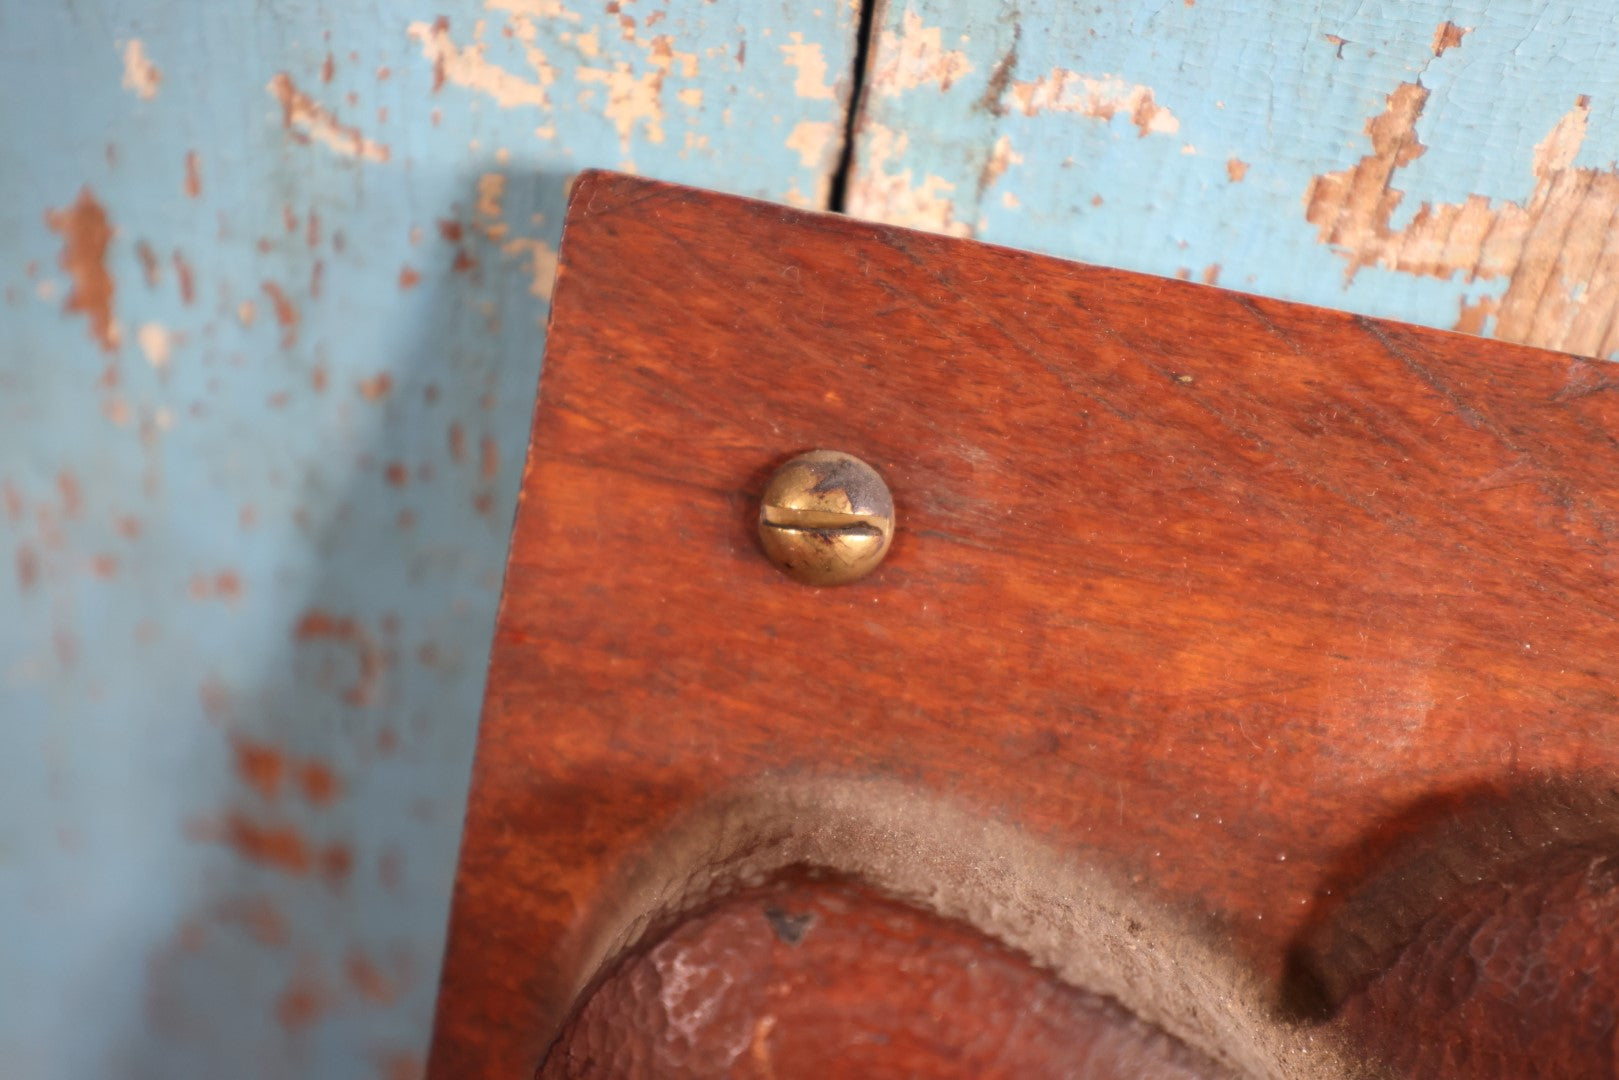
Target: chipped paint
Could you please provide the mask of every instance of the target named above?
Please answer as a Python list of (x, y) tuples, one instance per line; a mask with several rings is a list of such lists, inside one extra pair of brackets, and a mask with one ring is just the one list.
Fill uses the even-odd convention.
[(291, 347), (297, 340), (299, 320), (299, 313), (284, 289), (274, 281), (266, 281), (261, 284), (261, 289), (271, 303), (276, 320), (282, 330), (281, 343), (283, 348)]
[(1139, 84), (1132, 84), (1112, 75), (1092, 76), (1056, 68), (1047, 75), (1033, 81), (1013, 81), (1007, 90), (1013, 106), (1027, 116), (1049, 112), (1077, 113), (1107, 121), (1122, 113), (1137, 127), (1140, 135), (1177, 133), (1181, 127), (1179, 121), (1168, 108), (1157, 103), (1152, 88)]
[(123, 68), (122, 86), (136, 94), (139, 98), (149, 101), (156, 97), (163, 79), (162, 71), (147, 57), (144, 44), (141, 39), (133, 39), (125, 44), (122, 54)]
[(351, 705), (362, 707), (376, 704), (384, 666), (384, 657), (371, 635), (352, 617), (336, 616), (317, 609), (308, 612), (299, 620), (292, 634), (297, 642), (335, 642), (348, 648), (356, 659), (358, 670), (357, 678), (343, 693), (343, 699)]
[(154, 369), (163, 370), (168, 366), (171, 357), (173, 341), (172, 336), (166, 327), (158, 323), (148, 322), (140, 326), (136, 334), (136, 341), (147, 361)]
[(547, 303), (551, 300), (559, 263), (558, 253), (542, 239), (530, 237), (516, 237), (505, 241), (501, 248), (503, 255), (527, 257), (529, 264), (529, 294)]
[(198, 839), (228, 845), (250, 862), (295, 876), (307, 876), (317, 865), (318, 855), (295, 827), (278, 823), (268, 824), (257, 821), (240, 811), (233, 811), (218, 825), (201, 825), (194, 830)]
[[(382, 372), (358, 382), (356, 387), (358, 391), (365, 400), (373, 402), (381, 401), (389, 396), (393, 387), (393, 379), (391, 374), (387, 372)], [(323, 389), (323, 381), (317, 368), (316, 373), (316, 389)]]
[(611, 69), (583, 68), (578, 71), (579, 82), (603, 86), (607, 100), (601, 111), (616, 127), (622, 148), (627, 152), (632, 144), (636, 124), (643, 124), (648, 142), (655, 144), (665, 141), (661, 95), (664, 72), (657, 70), (637, 74), (628, 63), (619, 63)]
[(61, 210), (49, 210), (45, 216), (46, 224), (63, 238), (59, 262), (74, 283), (64, 304), (65, 311), (86, 316), (93, 338), (105, 352), (117, 352), (120, 342), (120, 331), (113, 314), (116, 285), (107, 267), (107, 253), (114, 231), (105, 211), (88, 187), (83, 187), (73, 204)]
[[(488, 643), (539, 367), (569, 173), (629, 161), (660, 176), (777, 200), (800, 190), (822, 206), (843, 126), (855, 20), (846, 4), (770, 15), (745, 0), (662, 0), (657, 4), (463, 0), (378, 8), (347, 5), (197, 6), (180, 18), (79, 0), (22, 7), (13, 36), (81, 51), (95, 63), (53, 64), (50, 49), (22, 49), (0, 72), (8, 101), (75, 104), (7, 113), (28, 168), (0, 171), (13, 259), (4, 290), (13, 350), (0, 363), (14, 453), (0, 476), (0, 519), (14, 535), (1, 553), (0, 602), (25, 617), (0, 649), (0, 678), (19, 690), (19, 722), (0, 732), (0, 753), (50, 760), (0, 792), (6, 818), (42, 826), (0, 831), (0, 895), (19, 947), (0, 951), (0, 977), (40, 991), (0, 1013), (6, 1062), (47, 1063), (68, 1075), (103, 1076), (110, 1059), (167, 1078), (310, 1076), (420, 1078)], [(819, 45), (831, 96), (798, 99), (796, 71), (775, 52), (790, 30)], [(75, 1042), (67, 1002), (103, 1006), (110, 986), (129, 999), (124, 1022)], [(801, 120), (830, 126), (824, 157), (808, 163), (786, 142)], [(236, 769), (247, 745), (257, 748), (257, 781)], [(147, 867), (162, 864), (175, 888), (154, 888)], [(145, 808), (137, 836), (120, 807)], [(438, 221), (457, 223), (458, 239), (439, 241)], [(118, 799), (93, 780), (114, 769)]]
[(237, 735), (231, 740), (236, 772), (242, 781), (258, 792), (263, 799), (273, 802), (279, 798), (287, 769), (285, 757), (277, 747), (254, 740), (247, 736)]
[(955, 209), (951, 196), (956, 186), (933, 174), (916, 181), (910, 166), (891, 170), (905, 160), (909, 144), (908, 135), (877, 124), (868, 124), (863, 134), (865, 150), (860, 176), (849, 187), (849, 212), (856, 216), (872, 218), (897, 225), (963, 237), (972, 235), (971, 225), (955, 219)]
[(814, 166), (826, 161), (840, 132), (835, 124), (828, 122), (805, 120), (795, 125), (786, 141), (786, 146), (799, 154), (801, 163), (807, 166)]
[(871, 84), (876, 93), (894, 96), (931, 84), (943, 91), (972, 70), (973, 66), (964, 51), (944, 49), (942, 29), (925, 26), (920, 15), (907, 5), (899, 32), (885, 29), (879, 34), (876, 54), (877, 60), (872, 69)]
[(387, 162), (391, 154), (389, 147), (364, 135), (355, 127), (343, 124), (333, 112), (296, 87), (290, 76), (283, 71), (272, 78), (265, 89), (282, 105), (283, 127), (304, 141), (318, 141), (339, 154), (373, 162)]
[[(510, 258), (526, 258), (529, 263), (529, 294), (545, 302), (550, 300), (558, 263), (557, 251), (541, 238), (523, 235), (511, 236), (511, 227), (504, 218), (503, 200), (507, 189), (507, 176), (502, 173), (485, 173), (477, 181), (477, 198), (475, 206), (475, 229), (485, 240), (497, 246), (501, 254)], [(466, 232), (459, 223), (441, 222), (441, 236), (459, 245)], [(457, 266), (472, 263), (471, 256), (462, 247), (457, 254)]]
[(819, 43), (806, 43), (802, 33), (794, 31), (788, 34), (789, 44), (779, 47), (787, 64), (797, 71), (793, 92), (800, 98), (807, 100), (835, 100), (834, 86), (828, 81), (828, 66)]
[[(886, 200), (859, 197), (905, 173), (951, 206), (948, 216), (934, 199), (925, 214), (897, 199), (904, 219), (969, 223), (976, 238), (1168, 276), (1183, 270), (1193, 280), (1218, 263), (1222, 282), (1253, 292), (1415, 322), (1463, 328), (1619, 357), (1600, 325), (1607, 309), (1606, 178), (1619, 154), (1619, 127), (1604, 120), (1618, 77), (1602, 64), (1567, 62), (1600, 55), (1616, 41), (1607, 12), (1569, 0), (1525, 0), (1396, 19), (1387, 5), (1224, 5), (1166, 6), (1142, 0), (1079, 9), (1056, 0), (1022, 0), (1016, 5), (953, 5), (934, 0), (897, 0), (876, 9), (871, 91), (864, 96), (848, 188), (851, 210), (880, 217)], [(1355, 180), (1374, 217), (1344, 219), (1343, 249), (1316, 239), (1339, 224), (1301, 218), (1298, 196), (1366, 155), (1367, 87), (1389, 89), (1420, 82), (1429, 96), (1410, 136), (1432, 144), (1417, 162), (1390, 170), (1391, 190), (1410, 191), (1386, 218), (1376, 213), (1376, 185), (1364, 174)], [(915, 26), (940, 30), (940, 50), (960, 51), (972, 67), (946, 88), (933, 81), (888, 93), (874, 73), (898, 79), (893, 47)], [(1464, 222), (1490, 220), (1506, 230), (1482, 241), (1482, 271), (1397, 270), (1455, 214), (1459, 248), (1473, 244)], [(1577, 161), (1559, 169), (1534, 149), (1582, 94), (1592, 102)], [(995, 181), (994, 149), (1004, 135), (1026, 160)], [(1526, 229), (1529, 249), (1519, 269), (1501, 272), (1499, 251)], [(1363, 256), (1376, 268), (1344, 276), (1345, 261)], [(908, 137), (903, 157), (892, 156), (894, 132)], [(1378, 237), (1374, 221), (1406, 239)], [(1433, 221), (1418, 216), (1426, 198)], [(1558, 332), (1557, 311), (1572, 321)]]
[(1348, 169), (1321, 174), (1305, 193), (1305, 219), (1318, 227), (1318, 238), (1345, 258), (1350, 281), (1361, 269), (1374, 266), (1413, 275), (1471, 280), (1507, 279), (1504, 294), (1463, 307), (1458, 326), (1477, 330), (1486, 314), (1494, 315), (1496, 337), (1590, 355), (1608, 355), (1619, 349), (1619, 255), (1607, 225), (1619, 212), (1619, 171), (1575, 167), (1574, 160), (1587, 135), (1591, 101), (1582, 95), (1535, 147), (1531, 167), (1536, 186), (1523, 201), (1497, 200), (1475, 194), (1458, 203), (1422, 203), (1408, 224), (1395, 230), (1390, 221), (1407, 194), (1393, 185), (1396, 174), (1427, 151), (1414, 130), (1430, 92), (1419, 83), (1404, 83), (1388, 96), (1385, 110), (1365, 125), (1373, 150)]
[(1010, 137), (1003, 134), (995, 143), (980, 176), (979, 185), (980, 194), (995, 185), (1006, 172), (1009, 167), (1024, 160), (1022, 156), (1016, 153), (1012, 148)]
[[(486, 94), (503, 108), (533, 107), (549, 111), (554, 107), (550, 91), (557, 81), (558, 70), (540, 44), (536, 18), (579, 20), (558, 4), (543, 5), (549, 13), (542, 15), (538, 5), (524, 0), (490, 0), (488, 8), (508, 14), (504, 32), (521, 45), (532, 79), (517, 74), (489, 58), (485, 41), (459, 46), (452, 37), (448, 21), (441, 18), (432, 23), (416, 22), (407, 27), (410, 37), (421, 45), (423, 56), (434, 64), (436, 87), (447, 82)], [(644, 37), (634, 20), (621, 15), (620, 38), (641, 51), (639, 61), (618, 60), (608, 66), (581, 65), (573, 70), (573, 78), (582, 88), (578, 102), (583, 109), (595, 107), (593, 87), (601, 90), (600, 113), (614, 125), (623, 151), (628, 153), (639, 129), (650, 144), (665, 141), (665, 84), (671, 75), (693, 80), (699, 71), (697, 54), (674, 48), (674, 38), (666, 34)], [(598, 35), (565, 35), (583, 58), (596, 59), (603, 55)], [(699, 87), (684, 87), (676, 95), (683, 105), (700, 106), (703, 95)], [(541, 139), (554, 137), (554, 128), (547, 124), (533, 131)], [(481, 25), (474, 27), (473, 39), (482, 38)]]
[(501, 201), (504, 195), (506, 184), (506, 177), (504, 173), (493, 172), (480, 175), (477, 184), (476, 213), (486, 219), (484, 230), (491, 239), (499, 239), (507, 227), (498, 221), (502, 214)]
[(420, 45), (423, 56), (434, 65), (436, 88), (448, 83), (477, 91), (488, 96), (502, 108), (534, 107), (545, 108), (551, 103), (546, 89), (556, 81), (556, 72), (545, 54), (534, 45), (532, 39), (532, 22), (522, 22), (523, 33), (531, 35), (525, 43), (525, 57), (535, 76), (531, 81), (490, 60), (486, 54), (487, 46), (481, 42), (459, 47), (451, 38), (449, 20), (441, 18), (431, 23), (419, 21), (410, 23), (407, 29), (408, 36)]
[(1433, 56), (1437, 58), (1443, 55), (1446, 50), (1461, 46), (1463, 37), (1470, 31), (1447, 20), (1438, 26), (1435, 31), (1431, 47)]
[(660, 35), (644, 41), (636, 34), (630, 34), (627, 39), (643, 46), (650, 70), (637, 74), (629, 63), (619, 62), (609, 70), (582, 66), (576, 73), (579, 82), (586, 85), (599, 84), (606, 88), (606, 103), (602, 112), (617, 128), (623, 150), (628, 153), (636, 124), (643, 125), (647, 140), (655, 145), (664, 141), (664, 107), (662, 98), (665, 81), (677, 67), (682, 78), (694, 78), (698, 71), (696, 54), (674, 50), (670, 37)]
[(293, 1035), (315, 1024), (333, 1007), (332, 994), (324, 980), (314, 973), (313, 962), (307, 959), (277, 999), (275, 1014), (282, 1028)]
[(176, 250), (171, 256), (171, 264), (175, 272), (181, 302), (186, 305), (190, 305), (195, 297), (195, 290), (194, 277), (189, 263), (180, 251)]

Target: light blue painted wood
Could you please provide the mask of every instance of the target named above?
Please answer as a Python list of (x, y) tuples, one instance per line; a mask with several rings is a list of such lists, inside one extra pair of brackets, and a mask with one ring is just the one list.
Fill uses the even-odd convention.
[(851, 8), (692, 0), (600, 6), (533, 0), (387, 5), (90, 0), (1, 7), (0, 275), (5, 331), (0, 351), (0, 842), (0, 1071), (10, 1080), (417, 1076), (425, 1046), (486, 656), (543, 344), (546, 295), (568, 173), (604, 164), (752, 195), (811, 203), (823, 197), (841, 137), (854, 30)]
[[(1212, 279), (1231, 288), (1443, 327), (1470, 324), (1513, 340), (1611, 355), (1619, 302), (1610, 218), (1619, 201), (1619, 20), (1610, 7), (1563, 0), (1421, 0), (1417, 2), (1145, 0), (1103, 5), (1047, 0), (888, 0), (883, 7), (861, 121), (850, 207), (853, 213), (1150, 273)], [(1349, 223), (1336, 204), (1309, 221), (1306, 201), (1317, 178), (1346, 173), (1374, 151), (1367, 123), (1385, 112), (1402, 86), (1427, 91), (1404, 162), (1386, 184), (1404, 195), (1388, 214), (1326, 236), (1322, 221)], [(1476, 229), (1413, 224), (1421, 206), (1459, 203), (1482, 195)], [(1446, 22), (1465, 32), (1457, 43), (1440, 40)], [(1357, 192), (1375, 199), (1384, 188), (1364, 178)], [(1480, 259), (1480, 238), (1492, 228), (1491, 250)], [(1557, 147), (1573, 152), (1572, 163), (1555, 164)], [(1349, 274), (1355, 254), (1375, 262)]]

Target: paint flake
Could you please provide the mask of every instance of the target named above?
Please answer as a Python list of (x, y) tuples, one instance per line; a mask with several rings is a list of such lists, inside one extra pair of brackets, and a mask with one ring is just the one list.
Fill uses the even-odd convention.
[(1607, 224), (1619, 213), (1619, 172), (1573, 165), (1586, 134), (1591, 102), (1582, 95), (1534, 149), (1531, 165), (1536, 185), (1523, 201), (1497, 200), (1476, 193), (1455, 204), (1422, 203), (1408, 225), (1395, 231), (1390, 220), (1407, 193), (1393, 185), (1397, 172), (1426, 152), (1414, 131), (1429, 91), (1415, 82), (1402, 84), (1388, 96), (1386, 110), (1365, 125), (1373, 150), (1347, 169), (1316, 176), (1305, 193), (1305, 219), (1318, 227), (1318, 238), (1347, 260), (1346, 282), (1367, 266), (1448, 280), (1460, 275), (1464, 281), (1506, 279), (1503, 295), (1464, 304), (1457, 326), (1477, 331), (1493, 313), (1495, 337), (1587, 355), (1610, 356), (1619, 351), (1619, 238)]
[(163, 325), (150, 321), (139, 328), (136, 335), (137, 344), (152, 367), (161, 371), (169, 365), (172, 349), (172, 336)]
[(525, 14), (513, 16), (513, 34), (523, 46), (526, 61), (534, 74), (532, 81), (507, 69), (487, 58), (485, 44), (458, 46), (450, 36), (448, 20), (442, 18), (432, 23), (415, 21), (407, 27), (408, 36), (422, 47), (423, 56), (434, 64), (435, 88), (446, 82), (485, 94), (503, 108), (531, 107), (548, 108), (550, 104), (547, 88), (556, 82), (556, 72), (548, 59), (535, 43), (536, 30)]
[(152, 100), (158, 93), (163, 77), (162, 72), (146, 55), (143, 41), (134, 38), (126, 44), (123, 51), (123, 74), (122, 85), (144, 100)]
[(797, 71), (794, 88), (796, 94), (799, 98), (809, 100), (835, 100), (835, 92), (828, 78), (828, 67), (819, 43), (805, 43), (802, 33), (795, 31), (788, 34), (790, 43), (780, 47), (787, 64)]
[(849, 190), (849, 211), (853, 216), (960, 237), (971, 236), (971, 225), (955, 219), (955, 207), (951, 197), (955, 185), (933, 174), (917, 181), (910, 166), (890, 173), (889, 167), (906, 161), (909, 136), (877, 123), (869, 123), (863, 137), (865, 165)]
[(1449, 49), (1459, 47), (1462, 43), (1462, 39), (1470, 30), (1459, 26), (1452, 22), (1446, 21), (1437, 27), (1432, 41), (1431, 48), (1433, 55), (1437, 58)]
[(807, 168), (822, 169), (830, 163), (832, 145), (838, 134), (837, 126), (831, 122), (811, 121), (800, 121), (790, 133), (785, 145), (798, 153), (801, 164)]
[(1107, 121), (1121, 113), (1127, 115), (1143, 137), (1150, 134), (1172, 134), (1179, 131), (1179, 121), (1168, 108), (1157, 103), (1151, 88), (1141, 84), (1131, 84), (1114, 75), (1091, 76), (1054, 68), (1051, 73), (1033, 81), (1011, 83), (1008, 92), (1014, 106), (1028, 116), (1046, 112), (1078, 113)]
[(940, 27), (926, 27), (920, 15), (907, 6), (899, 34), (885, 29), (879, 37), (877, 55), (880, 59), (873, 72), (872, 85), (879, 94), (892, 97), (925, 85), (936, 85), (942, 91), (948, 91), (954, 82), (974, 69), (964, 52), (944, 49)]
[(59, 263), (74, 283), (64, 304), (65, 311), (86, 315), (92, 336), (106, 353), (116, 352), (120, 345), (121, 334), (113, 313), (116, 285), (107, 268), (107, 251), (115, 232), (106, 213), (89, 188), (84, 187), (72, 205), (64, 209), (46, 211), (46, 224), (64, 238)]
[(357, 128), (341, 123), (331, 111), (298, 88), (284, 71), (274, 76), (267, 85), (267, 90), (282, 106), (284, 127), (305, 140), (319, 141), (341, 155), (385, 163), (390, 157), (389, 147), (364, 136)]

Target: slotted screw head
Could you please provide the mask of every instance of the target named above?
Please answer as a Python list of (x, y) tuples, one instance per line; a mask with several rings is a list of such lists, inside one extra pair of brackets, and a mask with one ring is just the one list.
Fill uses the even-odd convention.
[(864, 577), (883, 561), (893, 536), (895, 518), (892, 497), (882, 478), (871, 466), (849, 454), (836, 451), (816, 450), (793, 458), (781, 466), (769, 481), (762, 496), (758, 526), (763, 549), (778, 567), (801, 582), (820, 586), (846, 584)]

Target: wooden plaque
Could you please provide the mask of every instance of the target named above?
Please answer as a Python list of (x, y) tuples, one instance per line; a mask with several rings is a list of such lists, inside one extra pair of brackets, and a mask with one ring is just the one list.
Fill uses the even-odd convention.
[[(1619, 972), (1619, 375), (1606, 364), (603, 173), (585, 173), (573, 191), (536, 421), (496, 635), (431, 1062), (435, 1080), (530, 1078), (590, 992), (671, 927), (792, 872), (850, 884), (996, 942), (1049, 980), (1094, 994), (1230, 1073), (1254, 1076), (1607, 1076), (1615, 1067)], [(898, 528), (888, 560), (864, 582), (828, 590), (799, 585), (767, 562), (753, 533), (757, 495), (776, 464), (809, 448), (846, 450), (877, 466), (894, 493)], [(764, 1075), (752, 1044), (737, 1051), (732, 1076)]]

